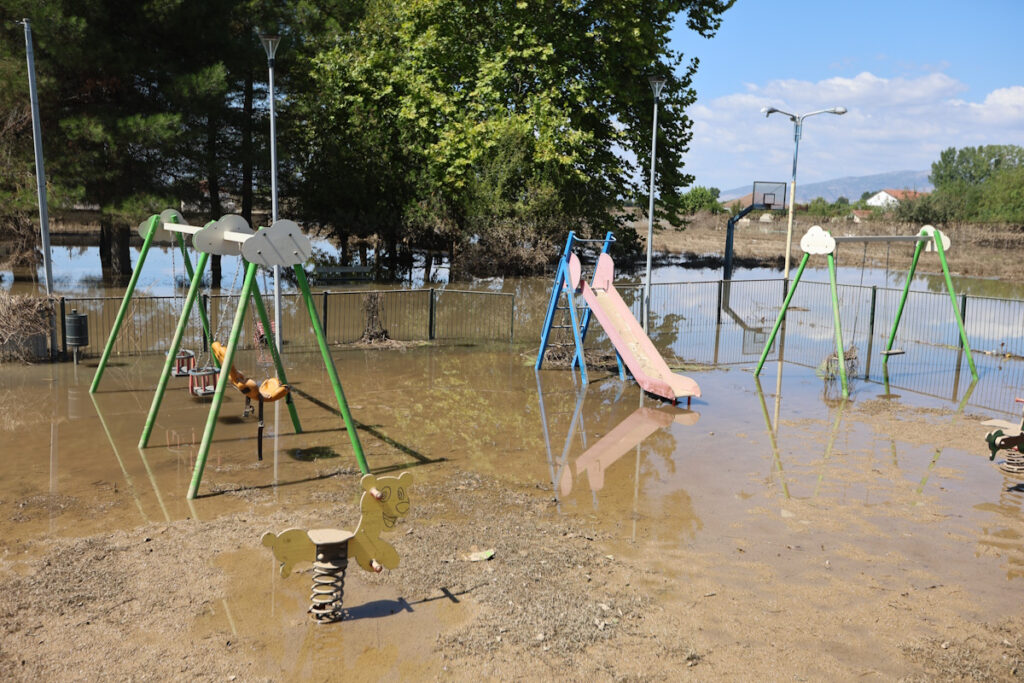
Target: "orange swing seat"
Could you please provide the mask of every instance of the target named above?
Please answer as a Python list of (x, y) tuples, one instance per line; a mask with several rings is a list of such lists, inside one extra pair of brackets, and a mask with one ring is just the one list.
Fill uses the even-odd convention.
[[(280, 382), (278, 378), (274, 377), (268, 378), (258, 385), (255, 380), (246, 377), (232, 365), (229, 370), (229, 380), (243, 395), (252, 400), (266, 402), (275, 402), (287, 396), (289, 392), (289, 386)], [(226, 348), (219, 342), (215, 341), (211, 345), (211, 349), (219, 364), (223, 367), (224, 358), (226, 354)]]

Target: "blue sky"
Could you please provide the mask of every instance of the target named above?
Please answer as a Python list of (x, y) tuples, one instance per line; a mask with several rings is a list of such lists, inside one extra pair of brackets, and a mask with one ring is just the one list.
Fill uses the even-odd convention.
[(699, 100), (688, 112), (694, 123), (694, 136), (685, 166), (700, 185), (729, 189), (760, 180), (789, 180), (793, 153), (793, 124), (777, 114), (766, 120), (759, 109), (771, 105), (797, 114), (838, 105), (849, 108), (846, 116), (820, 115), (806, 120), (799, 155), (797, 184), (899, 170), (928, 170), (943, 148), (995, 144), (1024, 144), (1024, 0), (976, 0), (972, 2), (905, 0), (842, 2), (802, 0), (740, 0), (725, 14), (721, 31), (710, 41), (699, 37), (679, 22), (672, 36), (672, 47), (701, 60), (694, 84)]

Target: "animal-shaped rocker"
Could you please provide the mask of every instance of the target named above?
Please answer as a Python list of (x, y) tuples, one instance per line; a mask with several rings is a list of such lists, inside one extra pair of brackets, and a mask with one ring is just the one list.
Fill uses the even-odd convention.
[[(275, 377), (268, 378), (258, 385), (252, 378), (247, 378), (232, 365), (229, 370), (229, 381), (245, 396), (245, 406), (243, 410), (243, 419), (252, 413), (252, 401), (258, 401), (258, 423), (257, 432), (258, 460), (262, 462), (263, 456), (264, 408), (264, 402), (275, 402), (288, 396), (290, 389), (289, 385), (283, 384)], [(211, 344), (211, 349), (219, 364), (223, 366), (226, 350), (219, 342), (215, 341)]]
[(393, 529), (399, 517), (404, 517), (410, 509), (409, 489), (413, 481), (412, 473), (406, 472), (397, 477), (367, 474), (360, 479), (363, 491), (360, 502), (361, 518), (354, 532), (337, 529), (289, 529), (277, 535), (269, 531), (262, 536), (262, 544), (271, 548), (280, 566), (281, 577), (287, 577), (298, 562), (313, 562), (313, 580), (310, 612), (318, 623), (340, 621), (343, 617), (342, 607), (344, 580), (350, 556), (364, 570), (378, 573), (385, 569), (396, 569), (400, 561), (398, 553), (392, 545), (380, 537), (381, 532)]
[[(1024, 475), (1024, 452), (1022, 448), (1024, 444), (1024, 414), (1019, 425), (1001, 420), (991, 420), (981, 423), (987, 426), (999, 427), (985, 435), (985, 440), (990, 452), (990, 460), (994, 460), (997, 453), (1001, 450), (1006, 452), (1006, 460), (998, 466), (1007, 474)], [(1024, 398), (1015, 398), (1016, 403), (1024, 403)]]

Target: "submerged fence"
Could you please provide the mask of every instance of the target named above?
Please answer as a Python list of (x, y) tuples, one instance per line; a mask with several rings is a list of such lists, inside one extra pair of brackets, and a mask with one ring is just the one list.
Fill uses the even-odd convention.
[[(401, 341), (488, 341), (511, 342), (514, 337), (514, 296), (510, 294), (439, 289), (315, 292), (313, 298), (329, 344), (344, 344), (358, 341), (367, 329), (368, 316), (372, 315), (380, 322), (390, 339)], [(183, 309), (183, 296), (133, 297), (112, 352), (117, 355), (134, 355), (166, 352)], [(72, 311), (88, 315), (89, 345), (79, 348), (79, 355), (96, 355), (102, 352), (122, 300), (115, 297), (69, 297), (58, 300), (58, 340), (63, 352), (68, 352), (65, 319)], [(198, 311), (200, 304), (208, 314), (213, 337), (224, 342), (228, 337), (238, 303), (237, 295), (203, 295), (192, 314), (182, 347), (207, 351)], [(298, 350), (316, 348), (316, 339), (299, 293), (282, 294), (282, 336), (287, 347)], [(241, 348), (254, 348), (257, 344), (256, 315), (250, 303), (239, 344)], [(272, 305), (268, 296), (264, 298), (269, 309)]]
[[(963, 319), (979, 374), (993, 379), (973, 386), (961, 344), (949, 294), (946, 290), (909, 292), (894, 346), (907, 352), (890, 360), (885, 374), (881, 355), (894, 320), (903, 289), (872, 286), (838, 285), (844, 347), (855, 351), (857, 368), (850, 374), (860, 382), (886, 383), (892, 387), (1000, 412), (1014, 411), (1013, 399), (1024, 391), (1024, 301), (957, 294), (955, 301)], [(753, 364), (759, 359), (786, 292), (783, 279), (652, 283), (649, 336), (670, 363), (696, 363), (716, 366)], [(832, 304), (829, 283), (801, 280), (791, 303), (784, 332), (777, 339), (767, 358), (818, 369), (835, 351)], [(638, 319), (642, 319), (642, 286), (617, 284), (617, 289)], [(598, 326), (588, 336), (588, 347), (610, 352), (612, 348)]]

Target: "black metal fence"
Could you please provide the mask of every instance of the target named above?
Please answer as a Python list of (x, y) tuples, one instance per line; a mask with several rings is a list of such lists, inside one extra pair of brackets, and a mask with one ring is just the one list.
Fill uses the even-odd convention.
[[(345, 344), (357, 341), (364, 335), (371, 312), (380, 322), (389, 338), (400, 341), (438, 340), (443, 341), (465, 340), (511, 342), (514, 338), (515, 300), (512, 294), (441, 289), (314, 292), (313, 301), (323, 325), (328, 344)], [(132, 298), (112, 351), (113, 355), (134, 355), (166, 352), (184, 306), (183, 296), (149, 297)], [(66, 315), (73, 311), (88, 315), (89, 345), (79, 348), (79, 355), (100, 355), (112, 329), (122, 299), (114, 297), (67, 297), (58, 301), (58, 338), (62, 351), (68, 352), (64, 323)], [(214, 338), (226, 342), (238, 305), (238, 295), (203, 295), (194, 309), (182, 343), (183, 347), (206, 350), (198, 306), (206, 311)], [(302, 297), (297, 293), (282, 294), (282, 336), (287, 346), (298, 350), (316, 347), (316, 339)], [(242, 349), (257, 346), (257, 316), (250, 303), (239, 344)], [(265, 296), (265, 303), (270, 309), (272, 300)]]

